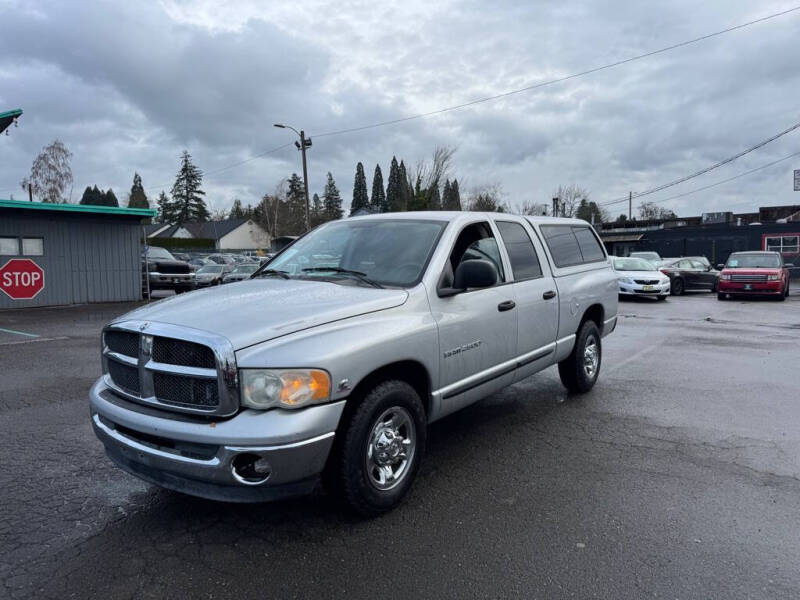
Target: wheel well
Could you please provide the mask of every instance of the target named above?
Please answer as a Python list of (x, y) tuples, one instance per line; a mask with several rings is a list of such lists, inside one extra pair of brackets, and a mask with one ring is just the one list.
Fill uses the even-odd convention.
[[(404, 381), (413, 387), (419, 395), (427, 415), (430, 409), (430, 402), (431, 382), (427, 370), (421, 363), (411, 360), (405, 360), (389, 364), (372, 371), (357, 384), (350, 396), (352, 398), (361, 398), (371, 389), (380, 382), (392, 379)], [(347, 402), (351, 405), (356, 403)]]
[(604, 307), (600, 304), (594, 304), (587, 309), (584, 313), (580, 325), (581, 325), (587, 320), (591, 320), (595, 322), (598, 328), (602, 332), (604, 324)]

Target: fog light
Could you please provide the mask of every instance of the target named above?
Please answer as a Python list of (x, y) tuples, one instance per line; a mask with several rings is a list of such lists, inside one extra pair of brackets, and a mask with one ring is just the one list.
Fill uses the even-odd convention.
[(271, 466), (266, 459), (257, 455), (244, 453), (236, 456), (233, 460), (231, 466), (231, 470), (234, 477), (238, 482), (247, 485), (259, 485), (267, 481), (271, 474)]

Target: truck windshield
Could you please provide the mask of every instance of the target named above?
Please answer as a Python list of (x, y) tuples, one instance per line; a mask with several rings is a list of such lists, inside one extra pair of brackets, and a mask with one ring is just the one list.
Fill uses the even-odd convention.
[(160, 247), (151, 247), (147, 249), (147, 259), (158, 259), (175, 260), (171, 253), (165, 249)]
[(417, 283), (421, 278), (429, 258), (446, 223), (442, 221), (430, 221), (391, 219), (366, 219), (351, 221), (338, 221), (323, 225), (297, 241), (289, 248), (268, 263), (267, 269), (283, 272), (293, 277), (336, 280), (343, 279), (364, 284), (364, 278), (384, 286), (408, 287)]
[(732, 254), (729, 258), (724, 268), (777, 268), (781, 266), (781, 262), (778, 255), (770, 254)]

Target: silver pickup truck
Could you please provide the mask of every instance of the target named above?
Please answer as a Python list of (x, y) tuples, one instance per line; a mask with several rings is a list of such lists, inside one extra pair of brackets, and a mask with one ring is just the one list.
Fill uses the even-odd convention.
[(226, 501), (253, 502), (309, 493), (319, 480), (361, 515), (376, 515), (397, 505), (409, 490), (424, 453), (428, 424), (554, 364), (569, 392), (586, 393), (596, 382), (601, 366), (602, 337), (614, 330), (617, 318), (617, 282), (599, 238), (587, 222), (573, 219), (523, 217), (494, 213), (391, 213), (354, 218), (323, 224), (288, 247), (246, 281), (169, 298), (132, 311), (104, 327), (102, 342), (103, 375), (90, 391), (91, 421), (110, 458), (125, 471), (158, 485), (189, 494)]

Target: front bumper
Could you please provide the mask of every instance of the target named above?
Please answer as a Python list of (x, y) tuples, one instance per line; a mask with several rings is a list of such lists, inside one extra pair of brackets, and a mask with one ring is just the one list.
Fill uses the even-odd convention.
[[(124, 470), (144, 480), (169, 489), (214, 500), (237, 502), (256, 502), (278, 499), (310, 493), (326, 463), (344, 405), (344, 401), (293, 411), (275, 409), (268, 411), (245, 410), (230, 419), (214, 422), (142, 406), (122, 399), (111, 392), (101, 379), (90, 390), (91, 421), (96, 435), (103, 443), (109, 457)], [(243, 480), (234, 473), (233, 460), (242, 455), (254, 455), (269, 463), (269, 475), (258, 483)]]
[(718, 292), (730, 294), (755, 295), (781, 295), (784, 291), (784, 282), (779, 280), (773, 281), (748, 283), (727, 281), (720, 279), (718, 285)]
[(670, 295), (670, 282), (668, 281), (663, 284), (645, 285), (633, 283), (625, 283), (620, 281), (618, 282), (619, 290), (619, 295), (640, 296), (649, 296)]

